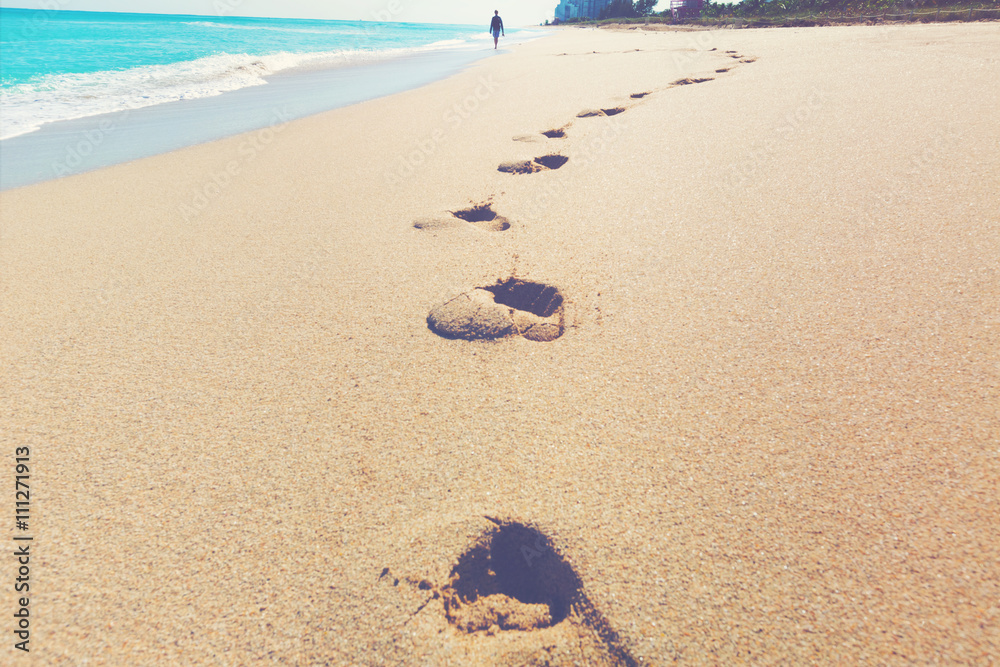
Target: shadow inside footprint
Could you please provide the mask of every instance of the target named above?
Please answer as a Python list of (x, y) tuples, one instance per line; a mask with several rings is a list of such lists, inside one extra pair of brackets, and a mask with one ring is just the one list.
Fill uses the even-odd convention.
[(521, 336), (536, 342), (550, 342), (563, 335), (563, 296), (555, 286), (509, 278), (492, 286), (473, 289), (458, 296), (431, 310), (427, 319), (428, 327), (435, 333), (445, 338), (469, 340), (493, 340), (514, 336)]
[(566, 619), (572, 604), (580, 598), (582, 584), (570, 565), (557, 553), (543, 534), (521, 523), (502, 524), (460, 557), (452, 572), (444, 597), (447, 619), (462, 632), (470, 633), (488, 629), (495, 624), (504, 630), (532, 630), (554, 625)]
[(721, 69), (714, 70), (717, 72), (715, 73), (724, 73), (730, 71), (731, 68), (721, 68)]
[(499, 215), (494, 211), (490, 203), (479, 204), (470, 208), (451, 212), (455, 217), (466, 221), (473, 224), (481, 229), (492, 231), (505, 231), (511, 227), (510, 222), (504, 217)]
[(541, 133), (548, 138), (565, 138), (566, 134), (565, 129), (561, 128), (554, 129), (548, 130)]
[(520, 281), (513, 278), (491, 287), (483, 288), (494, 294), (494, 302), (519, 310), (528, 312), (542, 318), (549, 318), (561, 308), (564, 299), (558, 289), (552, 286), (538, 283)]
[(519, 174), (529, 174), (545, 170), (546, 168), (541, 165), (529, 160), (522, 161), (504, 162), (498, 166), (498, 171), (506, 173)]
[(670, 85), (677, 86), (695, 84), (710, 81), (715, 79), (707, 77), (705, 78), (688, 78), (680, 79), (675, 81)]
[(575, 634), (580, 642), (579, 650), (591, 660), (587, 664), (636, 665), (636, 661), (624, 646), (620, 636), (587, 598), (580, 577), (544, 534), (535, 528), (521, 523), (491, 519), (497, 525), (482, 535), (474, 545), (461, 555), (451, 572), (448, 584), (442, 588), (445, 616), (450, 624), (463, 634), (515, 631), (528, 632), (553, 626), (565, 621), (577, 627)]
[(629, 96), (633, 99), (641, 99), (650, 94), (649, 92), (642, 92), (640, 93), (634, 93)]
[(552, 154), (535, 158), (534, 162), (548, 169), (558, 169), (568, 162), (568, 158), (564, 156), (556, 154)]
[(616, 115), (625, 111), (625, 107), (613, 107), (615, 108), (599, 109), (585, 109), (577, 114), (577, 118), (585, 118), (601, 116), (611, 116)]
[(498, 171), (506, 173), (521, 174), (528, 174), (551, 169), (558, 169), (568, 162), (568, 158), (561, 155), (553, 154), (535, 158), (534, 160), (517, 161), (504, 163), (498, 166)]

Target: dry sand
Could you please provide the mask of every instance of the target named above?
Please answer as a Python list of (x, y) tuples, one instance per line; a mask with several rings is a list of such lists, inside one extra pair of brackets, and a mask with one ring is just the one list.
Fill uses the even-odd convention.
[[(0, 437), (9, 463), (16, 445), (33, 448), (34, 542), (31, 657), (12, 650), (13, 591), (3, 583), (4, 664), (590, 664), (993, 663), (1000, 660), (1000, 211), (1000, 25), (952, 24), (680, 33), (565, 30), (427, 87), (255, 133), (229, 139), (2, 195)], [(558, 287), (561, 338), (543, 343), (516, 334), (494, 341), (440, 338), (427, 327), (429, 311), (468, 291), (511, 278)], [(554, 154), (570, 158), (562, 167), (503, 174), (496, 167)], [(459, 220), (448, 212), (487, 203), (510, 227)], [(619, 108), (624, 113), (577, 118), (581, 110)], [(565, 126), (565, 139), (537, 134)]]

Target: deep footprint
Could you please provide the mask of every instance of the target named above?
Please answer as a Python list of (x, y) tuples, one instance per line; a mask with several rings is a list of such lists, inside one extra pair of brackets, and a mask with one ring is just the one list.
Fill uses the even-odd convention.
[(548, 169), (558, 169), (567, 163), (569, 158), (556, 154), (552, 154), (535, 158), (534, 162), (539, 164)]
[(672, 86), (677, 86), (695, 84), (714, 80), (713, 78), (707, 77), (705, 78), (686, 78), (677, 80), (671, 83)]
[(566, 138), (566, 133), (564, 128), (558, 128), (556, 129), (548, 130), (541, 133), (548, 138)]
[(554, 341), (564, 333), (564, 299), (557, 287), (510, 278), (492, 286), (473, 289), (458, 296), (433, 309), (428, 315), (427, 323), (430, 330), (444, 338), (470, 340), (494, 340), (514, 336), (522, 336), (529, 340), (540, 342)]
[(561, 155), (554, 154), (538, 157), (533, 160), (507, 162), (502, 164), (498, 167), (498, 171), (506, 173), (521, 174), (528, 174), (546, 170), (558, 169), (568, 162), (568, 158)]
[(480, 228), (489, 231), (505, 231), (511, 227), (510, 222), (504, 217), (499, 215), (493, 210), (491, 203), (484, 203), (470, 208), (452, 212), (453, 216), (466, 221)]
[(629, 96), (633, 99), (641, 99), (650, 94), (649, 92), (642, 92), (640, 93), (634, 93)]
[(489, 519), (497, 525), (482, 535), (476, 543), (461, 556), (453, 568), (447, 585), (441, 589), (446, 619), (462, 634), (516, 631), (528, 632), (553, 626), (566, 621), (585, 631), (577, 634), (581, 641), (590, 644), (590, 651), (581, 645), (582, 652), (597, 659), (598, 663), (617, 665), (637, 665), (636, 661), (623, 646), (620, 636), (594, 607), (585, 594), (580, 578), (543, 533), (522, 523)]
[(488, 629), (494, 624), (503, 629), (533, 630), (551, 626), (563, 621), (567, 616), (573, 603), (579, 599), (582, 585), (571, 566), (555, 552), (551, 544), (540, 532), (518, 523), (509, 524), (501, 523), (498, 528), (490, 531), (475, 545), (460, 557), (452, 572), (443, 596), (446, 615), (450, 623), (462, 632), (471, 633)]
[(615, 108), (599, 109), (585, 109), (577, 114), (577, 118), (585, 118), (601, 116), (611, 116), (616, 115), (625, 111), (625, 107), (613, 107)]
[(431, 230), (444, 229), (460, 225), (459, 219), (466, 222), (482, 230), (494, 232), (505, 231), (511, 227), (510, 221), (506, 218), (497, 214), (493, 209), (490, 202), (475, 205), (470, 208), (450, 212), (452, 218), (440, 217), (420, 219), (413, 223), (414, 228), (422, 230)]

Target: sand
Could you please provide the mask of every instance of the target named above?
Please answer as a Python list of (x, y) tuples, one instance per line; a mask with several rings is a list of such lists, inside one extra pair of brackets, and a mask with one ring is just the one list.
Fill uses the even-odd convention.
[[(0, 195), (0, 436), (5, 454), (31, 446), (33, 507), (32, 653), (15, 652), (8, 619), (3, 663), (48, 665), (437, 664), (905, 664), (916, 662), (987, 664), (1000, 660), (1000, 209), (999, 26), (967, 24), (689, 32), (562, 30), (423, 88), (159, 156)], [(548, 316), (562, 328), (555, 340), (531, 340), (510, 324), (491, 325), (498, 283), (552, 286), (562, 298)], [(440, 337), (428, 328), (428, 313), (466, 293), (486, 300), (467, 320), (474, 339)], [(535, 164), (549, 154), (569, 158), (564, 164), (521, 173), (498, 172), (501, 163)], [(505, 226), (452, 214), (488, 205)], [(9, 620), (17, 602), (4, 583), (0, 609)]]

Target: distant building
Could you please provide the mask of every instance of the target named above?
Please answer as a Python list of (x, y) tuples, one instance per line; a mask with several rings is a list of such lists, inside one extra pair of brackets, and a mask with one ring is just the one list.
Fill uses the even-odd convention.
[(674, 19), (699, 18), (704, 5), (704, 0), (671, 0), (670, 5), (672, 15)]
[(601, 11), (611, 3), (611, 0), (561, 0), (555, 11), (555, 18), (562, 21), (574, 18), (598, 18)]

